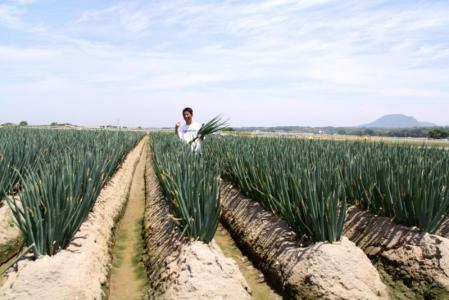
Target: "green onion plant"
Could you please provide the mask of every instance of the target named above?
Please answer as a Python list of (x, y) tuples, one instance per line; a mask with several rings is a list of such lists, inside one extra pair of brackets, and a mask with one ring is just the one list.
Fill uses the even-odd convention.
[(69, 130), (48, 130), (47, 134), (45, 155), (41, 155), (33, 167), (15, 171), (21, 179), (21, 188), (18, 194), (21, 201), (17, 201), (12, 197), (7, 198), (19, 228), (22, 232), (27, 245), (34, 245), (33, 250), (36, 256), (43, 255), (53, 255), (68, 245), (92, 209), (100, 192), (126, 155), (136, 144), (143, 135), (139, 133), (127, 132)]
[(167, 200), (175, 217), (183, 231), (192, 238), (200, 240), (207, 243), (211, 241), (216, 231), (218, 225), (220, 212), (219, 193), (219, 171), (216, 163), (211, 160), (206, 160), (201, 156), (191, 152), (189, 147), (182, 143), (173, 135), (156, 133), (151, 135), (150, 139), (153, 156), (153, 166), (163, 194)]
[(346, 141), (326, 141), (280, 138), (212, 137), (206, 146), (205, 152), (214, 159), (220, 161), (222, 177), (237, 184), (243, 193), (258, 201), (267, 209), (286, 220), (299, 236), (306, 236), (315, 241), (335, 241), (340, 239), (343, 228), (346, 206), (350, 204), (369, 211), (375, 214), (390, 217), (397, 223), (409, 226), (416, 226), (425, 232), (434, 233), (449, 214), (449, 152), (442, 149), (409, 145)]

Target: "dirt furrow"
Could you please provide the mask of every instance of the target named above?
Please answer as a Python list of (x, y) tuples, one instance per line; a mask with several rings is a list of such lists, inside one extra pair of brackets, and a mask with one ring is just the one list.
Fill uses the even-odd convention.
[(145, 267), (141, 260), (143, 248), (142, 229), (142, 225), (145, 203), (145, 184), (144, 180), (146, 156), (147, 151), (143, 151), (142, 155), (135, 171), (131, 187), (129, 198), (123, 215), (116, 230), (115, 244), (113, 250), (113, 265), (111, 274), (109, 294), (109, 299), (113, 300), (118, 299), (141, 299), (144, 294), (145, 287), (147, 286), (147, 279)]
[(241, 272), (248, 284), (252, 292), (252, 298), (255, 300), (279, 300), (283, 298), (272, 289), (266, 281), (262, 272), (255, 267), (247, 256), (243, 254), (227, 230), (223, 226), (219, 225), (216, 233), (214, 239), (221, 249), (226, 257), (232, 258), (237, 264)]

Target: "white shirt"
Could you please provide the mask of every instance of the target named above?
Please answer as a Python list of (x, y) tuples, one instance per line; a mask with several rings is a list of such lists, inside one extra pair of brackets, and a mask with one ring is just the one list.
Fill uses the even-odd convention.
[[(193, 122), (189, 125), (185, 124), (179, 127), (178, 131), (178, 135), (181, 140), (186, 143), (188, 143), (193, 140), (197, 136), (198, 132), (201, 127), (201, 123)], [(201, 152), (202, 144), (201, 142), (198, 138), (196, 141), (191, 144), (192, 151), (198, 152)]]

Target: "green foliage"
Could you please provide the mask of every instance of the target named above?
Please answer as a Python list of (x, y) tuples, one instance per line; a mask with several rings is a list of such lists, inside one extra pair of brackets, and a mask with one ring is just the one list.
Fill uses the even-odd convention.
[(213, 137), (205, 149), (206, 153), (220, 158), (222, 162), (222, 176), (236, 183), (244, 193), (258, 201), (266, 208), (285, 219), (299, 235), (305, 235), (316, 241), (322, 240), (333, 241), (338, 240), (341, 235), (346, 204), (348, 202), (379, 215), (391, 217), (398, 223), (410, 226), (416, 226), (427, 232), (434, 233), (441, 224), (449, 210), (449, 152), (441, 149), (392, 144), (357, 142), (342, 142), (269, 138)]
[(436, 139), (441, 139), (448, 138), (449, 136), (449, 128), (435, 128), (437, 129), (433, 129), (428, 133), (429, 138)]
[(344, 178), (350, 201), (363, 209), (367, 209), (376, 214), (391, 217), (398, 223), (410, 226), (416, 226), (427, 232), (434, 233), (442, 223), (449, 210), (449, 152), (441, 149), (391, 144), (346, 142), (341, 146), (345, 159), (342, 166), (345, 174)]
[[(312, 133), (317, 134), (321, 133), (330, 134), (352, 135), (363, 136), (374, 136), (397, 137), (404, 137), (425, 138), (429, 136), (429, 132), (434, 128), (430, 127), (422, 127), (408, 128), (388, 129), (372, 128), (352, 127), (314, 127), (292, 126), (281, 126), (277, 127), (249, 127), (237, 128), (237, 130), (244, 131), (253, 131), (257, 130), (267, 132), (291, 132)], [(446, 126), (445, 130), (449, 130)]]
[(46, 143), (46, 135), (40, 130), (31, 130), (18, 127), (10, 127), (0, 129), (0, 200), (4, 198), (6, 195), (17, 192), (20, 187), (19, 173), (23, 173), (26, 169), (29, 170), (33, 169), (37, 160), (46, 156), (48, 150), (48, 146)]
[(220, 212), (219, 193), (219, 172), (216, 164), (209, 160), (205, 160), (201, 155), (193, 153), (186, 145), (182, 143), (173, 135), (155, 133), (151, 135), (151, 146), (153, 153), (154, 170), (159, 180), (162, 191), (165, 197), (170, 203), (173, 213), (179, 222), (184, 231), (191, 237), (208, 243), (212, 240), (218, 225)]
[(34, 251), (36, 255), (52, 255), (66, 247), (80, 227), (93, 207), (101, 189), (105, 184), (129, 151), (137, 142), (142, 135), (133, 133), (117, 132), (66, 130), (48, 130), (36, 131), (32, 130), (33, 134), (37, 134), (46, 146), (39, 149), (40, 153), (34, 167), (28, 168), (20, 172), (21, 178), (20, 202), (16, 202), (12, 198), (8, 198), (8, 202), (13, 212), (16, 221), (23, 234), (27, 245), (35, 244)]
[[(306, 236), (315, 241), (328, 241), (333, 242), (339, 240), (342, 233), (346, 207), (346, 198), (339, 168), (339, 157), (330, 151), (329, 145), (317, 144), (307, 141), (300, 145), (286, 139), (264, 139), (228, 137), (230, 138), (215, 138), (211, 140), (206, 151), (211, 157), (219, 157), (222, 163), (222, 176), (238, 185), (243, 193), (256, 200), (264, 207), (280, 217), (284, 218), (299, 236)], [(330, 155), (322, 155), (323, 151), (328, 151)], [(310, 151), (304, 152), (310, 147)]]
[(204, 138), (206, 136), (227, 128), (227, 123), (226, 121), (222, 121), (220, 116), (217, 116), (213, 118), (213, 119), (206, 123), (202, 125), (198, 132), (197, 136), (193, 140), (188, 143), (191, 144), (200, 138)]

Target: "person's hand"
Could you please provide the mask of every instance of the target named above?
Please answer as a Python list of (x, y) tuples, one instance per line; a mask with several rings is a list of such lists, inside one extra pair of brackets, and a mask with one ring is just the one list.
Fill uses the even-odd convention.
[(180, 126), (180, 122), (178, 121), (175, 126), (175, 127), (177, 130)]

